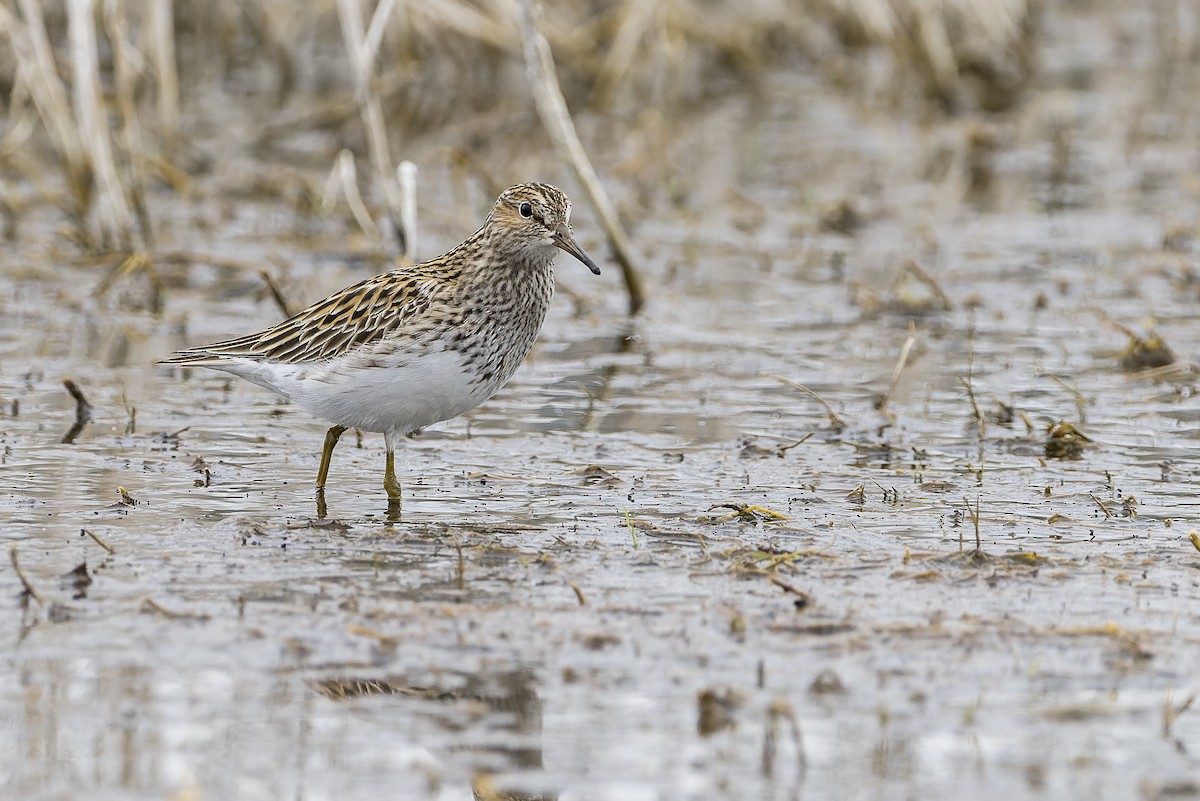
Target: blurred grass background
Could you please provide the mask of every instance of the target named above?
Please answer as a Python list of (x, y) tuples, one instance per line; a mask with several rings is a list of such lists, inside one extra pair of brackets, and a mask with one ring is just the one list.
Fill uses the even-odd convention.
[[(354, 218), (368, 238), (402, 251), (417, 231), (403, 232), (415, 192), (398, 184), (394, 170), (402, 161), (442, 162), (492, 195), (509, 182), (512, 168), (557, 158), (535, 110), (522, 50), (521, 5), (513, 0), (363, 1), (216, 0), (200, 4), (158, 0), (5, 0), (0, 6), (0, 179), (0, 213), (7, 238), (17, 238), (23, 218), (36, 209), (54, 209), (63, 232), (85, 253), (156, 249), (171, 237), (160, 212), (164, 200), (210, 202), (212, 195), (195, 189), (228, 158), (248, 158), (264, 168), (225, 196), (275, 194), (306, 216), (337, 210)], [(728, 4), (709, 0), (573, 0), (546, 4), (539, 25), (553, 52), (562, 91), (586, 148), (602, 150), (601, 178), (623, 183), (633, 198), (681, 200), (670, 144), (688, 127), (701, 125), (712, 101), (738, 92), (753, 97), (764, 78), (780, 68), (803, 70), (835, 89), (888, 109), (935, 116), (1002, 112), (1017, 106), (1036, 75), (1037, 5), (1029, 0), (758, 0)]]

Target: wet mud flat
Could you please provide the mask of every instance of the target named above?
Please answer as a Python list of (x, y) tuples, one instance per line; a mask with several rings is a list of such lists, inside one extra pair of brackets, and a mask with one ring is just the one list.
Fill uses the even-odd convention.
[[(652, 303), (630, 321), (613, 280), (560, 264), (560, 293), (534, 355), (506, 390), (476, 413), (411, 439), (400, 462), (406, 494), (402, 520), (387, 520), (380, 438), (344, 436), (320, 517), (311, 490), (324, 426), (256, 388), (210, 373), (186, 377), (150, 365), (169, 350), (275, 322), (279, 313), (250, 264), (278, 264), (283, 293), (310, 301), (382, 267), (339, 250), (337, 229), (300, 241), (287, 206), (259, 200), (204, 210), (221, 223), (202, 235), (180, 209), (177, 249), (194, 257), (157, 265), (159, 286), (136, 274), (113, 279), (52, 243), (52, 222), (36, 222), (0, 260), (0, 505), (5, 543), (0, 624), (0, 793), (11, 798), (698, 798), (1186, 798), (1199, 796), (1200, 597), (1195, 342), (1200, 341), (1195, 136), (1200, 118), (1192, 106), (1153, 103), (1160, 65), (1148, 56), (1129, 69), (1100, 58), (1106, 43), (1153, 53), (1154, 28), (1136, 15), (1109, 39), (1079, 41), (1067, 13), (1048, 21), (1045, 88), (1011, 118), (983, 125), (875, 114), (799, 70), (777, 73), (753, 94), (722, 99), (673, 155), (710, 168), (688, 175), (691, 203), (643, 210), (632, 233), (646, 260)], [(488, 198), (432, 167), (426, 256), (460, 240)], [(94, 410), (67, 444), (76, 409), (62, 377), (72, 378)], [(1194, 60), (1172, 71), (1172, 93), (1197, 86)], [(575, 231), (594, 253), (594, 228), (580, 207)], [(227, 178), (255, 160), (235, 153)], [(470, 213), (444, 212), (465, 192)]]

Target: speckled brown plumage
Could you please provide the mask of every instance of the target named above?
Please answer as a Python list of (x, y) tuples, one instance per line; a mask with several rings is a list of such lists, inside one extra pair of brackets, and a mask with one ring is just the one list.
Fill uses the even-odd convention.
[(333, 423), (323, 456), (317, 487), (323, 487), (333, 446), (344, 427), (384, 433), (388, 455), (385, 485), (391, 498), (398, 502), (400, 490), (391, 466), (397, 439), (422, 427), (462, 414), (484, 402), (506, 383), (531, 349), (553, 295), (552, 262), (558, 248), (569, 252), (598, 274), (599, 269), (574, 240), (569, 223), (571, 206), (563, 192), (545, 183), (515, 185), (500, 195), (481, 228), (459, 246), (432, 260), (369, 278), (340, 291), (264, 331), (175, 353), (161, 363), (224, 370), (280, 393)]

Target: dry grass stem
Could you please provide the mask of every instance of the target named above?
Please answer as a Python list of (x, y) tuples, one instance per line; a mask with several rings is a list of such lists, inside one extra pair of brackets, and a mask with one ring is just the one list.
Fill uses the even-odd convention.
[(887, 391), (878, 405), (878, 409), (881, 413), (885, 412), (893, 396), (902, 375), (907, 366), (912, 349), (916, 342), (915, 324), (909, 322), (909, 333), (902, 347), (891, 377)]
[(985, 455), (987, 420), (979, 407), (975, 394), (973, 384), (973, 370), (975, 354), (975, 334), (973, 326), (970, 335), (970, 348), (968, 356), (968, 369), (967, 376), (958, 378), (965, 388), (975, 421), (979, 452), (979, 475), (982, 480)]
[(1089, 493), (1089, 497), (1094, 501), (1097, 506), (1105, 516), (1105, 518), (1112, 518), (1113, 513), (1101, 498), (1094, 494)]
[(1200, 365), (1173, 363), (1162, 366), (1146, 368), (1129, 374), (1127, 379), (1152, 383), (1163, 382), (1182, 384), (1195, 382), (1200, 375)]
[(919, 263), (914, 260), (909, 260), (905, 265), (905, 270), (930, 289), (937, 298), (941, 305), (942, 309), (947, 311), (952, 309), (953, 305), (949, 297), (942, 288), (937, 280), (922, 267)]
[(74, 111), (93, 171), (98, 195), (96, 205), (102, 244), (128, 243), (134, 224), (134, 213), (118, 173), (99, 81), (100, 67), (94, 20), (95, 0), (67, 0), (67, 11), (74, 93)]
[(1086, 398), (1081, 391), (1052, 373), (1042, 372), (1038, 376), (1048, 378), (1060, 387), (1070, 393), (1074, 401), (1080, 425), (1086, 425), (1087, 421), (1086, 410), (1088, 403)]
[[(337, 0), (336, 4), (345, 46), (352, 65), (355, 82), (355, 98), (362, 119), (374, 179), (384, 196), (394, 223), (400, 230), (398, 239), (403, 250), (409, 234), (403, 230), (404, 212), (400, 186), (393, 178), (395, 174), (381, 98), (373, 79), (374, 65), (387, 22), (395, 6), (395, 0), (381, 0), (373, 13), (369, 28), (364, 30), (363, 10), (360, 0)], [(378, 227), (372, 226), (378, 236)]]
[[(975, 552), (982, 555), (981, 532), (980, 498), (977, 494), (976, 504), (973, 508), (968, 500), (965, 496), (963, 500), (974, 528), (976, 547)], [(960, 553), (963, 549), (963, 541), (960, 529), (960, 537), (959, 541)]]

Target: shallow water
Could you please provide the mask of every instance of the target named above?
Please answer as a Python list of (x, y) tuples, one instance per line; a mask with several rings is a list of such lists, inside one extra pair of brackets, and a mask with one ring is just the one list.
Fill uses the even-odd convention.
[[(1200, 715), (1189, 709), (1200, 655), (1200, 554), (1188, 537), (1197, 525), (1195, 396), (1197, 169), (1194, 60), (1173, 64), (1173, 89), (1161, 98), (1153, 15), (1132, 13), (1103, 24), (1047, 11), (1042, 85), (1016, 114), (986, 122), (998, 143), (983, 187), (964, 156), (970, 123), (921, 121), (827, 89), (807, 70), (781, 71), (752, 97), (727, 97), (671, 156), (707, 169), (679, 171), (685, 203), (642, 210), (631, 222), (655, 297), (639, 319), (626, 320), (615, 266), (598, 279), (563, 259), (557, 300), (534, 355), (507, 388), (475, 414), (431, 429), (405, 446), (403, 522), (387, 522), (380, 437), (345, 435), (334, 457), (326, 520), (317, 519), (312, 489), (324, 425), (255, 387), (207, 372), (187, 376), (150, 364), (169, 350), (273, 323), (279, 315), (254, 274), (200, 264), (163, 265), (165, 313), (146, 312), (146, 287), (137, 275), (94, 297), (102, 272), (49, 245), (51, 221), (33, 219), (0, 264), (0, 437), (3, 531), (42, 602), (21, 598), (17, 573), (0, 569), (0, 592), (10, 600), (0, 664), (0, 789), (10, 798), (468, 798), (510, 788), (538, 798), (1154, 798), (1199, 796)], [(292, 299), (313, 300), (378, 268), (340, 253), (338, 222), (308, 238), (285, 206), (241, 201), (207, 234), (166, 198), (177, 249), (256, 264), (280, 256)], [(1171, 372), (1124, 372), (1118, 363), (1129, 337), (1109, 323), (1161, 333), (1178, 358)], [(468, 234), (488, 201), (473, 191), (469, 214), (430, 213), (423, 256)], [(1046, 458), (1047, 426), (1068, 420), (1092, 440), (1076, 461)], [(61, 377), (80, 384), (97, 412), (73, 445), (59, 443), (74, 417)], [(820, 214), (843, 199), (859, 208), (863, 224), (852, 236), (820, 229)], [(575, 226), (584, 246), (603, 256), (596, 229), (580, 202)], [(450, 198), (448, 172), (430, 155), (429, 192)], [(950, 306), (901, 268), (912, 259), (934, 278)], [(766, 373), (803, 383), (845, 420), (837, 428), (817, 401)], [(911, 332), (909, 357), (882, 412), (877, 408)], [(1102, 55), (1116, 45), (1143, 57), (1117, 64)], [(63, 576), (82, 563), (90, 583)]]

